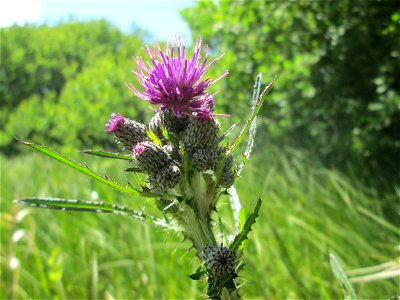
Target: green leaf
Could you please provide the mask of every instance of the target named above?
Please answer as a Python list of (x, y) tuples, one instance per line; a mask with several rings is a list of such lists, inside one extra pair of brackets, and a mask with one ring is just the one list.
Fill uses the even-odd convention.
[(103, 202), (94, 202), (77, 200), (52, 198), (45, 198), (33, 197), (31, 198), (25, 198), (20, 200), (16, 200), (17, 203), (21, 203), (35, 207), (49, 209), (53, 209), (65, 211), (70, 211), (102, 213), (109, 213), (129, 217), (140, 220), (144, 222), (149, 222), (156, 225), (164, 227), (171, 227), (163, 221), (147, 214), (143, 212), (133, 210), (130, 208), (123, 206), (105, 203)]
[(126, 193), (134, 195), (139, 195), (144, 197), (148, 197), (153, 198), (161, 196), (155, 193), (143, 192), (135, 189), (131, 186), (123, 186), (114, 182), (110, 179), (106, 177), (101, 176), (90, 170), (87, 166), (83, 166), (73, 161), (62, 156), (56, 152), (44, 146), (28, 142), (20, 141), (21, 143), (30, 147), (58, 161), (75, 169), (96, 180), (117, 190)]
[(232, 131), (236, 128), (239, 123), (239, 121), (234, 124), (226, 131), (219, 137), (219, 143), (223, 141), (226, 137), (230, 135)]
[(354, 289), (343, 269), (339, 262), (333, 253), (330, 253), (330, 262), (331, 268), (335, 277), (339, 282), (342, 288), (345, 300), (356, 300), (357, 298)]
[(179, 139), (172, 133), (167, 130), (165, 126), (163, 126), (162, 129), (162, 133), (165, 138), (169, 141), (175, 145), (179, 145)]
[[(266, 95), (272, 87), (275, 82), (275, 78), (263, 91), (259, 97), (257, 97), (257, 99), (256, 103), (253, 108), (249, 117), (246, 122), (244, 127), (237, 137), (235, 139), (234, 143), (229, 150), (227, 155), (232, 155), (236, 149), (242, 142), (244, 138), (249, 131), (251, 126), (259, 111), (264, 101), (264, 95)], [(261, 83), (262, 82), (258, 81), (259, 77), (257, 77), (256, 83), (254, 87), (256, 91)]]
[(237, 251), (242, 244), (247, 238), (248, 234), (252, 229), (252, 225), (255, 224), (256, 220), (259, 215), (259, 211), (262, 202), (260, 198), (259, 198), (253, 212), (247, 219), (244, 226), (242, 231), (237, 235), (232, 243), (229, 248), (233, 251)]
[(200, 280), (202, 276), (204, 276), (206, 274), (206, 270), (204, 265), (200, 265), (202, 266), (199, 266), (195, 273), (192, 274), (187, 277), (191, 278), (193, 280)]
[(162, 143), (157, 136), (152, 130), (148, 129), (147, 132), (147, 134), (151, 141), (155, 144), (160, 145), (158, 146), (162, 147)]
[(88, 154), (102, 157), (109, 158), (119, 159), (131, 161), (133, 160), (133, 157), (128, 155), (125, 155), (117, 153), (112, 153), (104, 151), (99, 150), (83, 150), (82, 152), (86, 154)]

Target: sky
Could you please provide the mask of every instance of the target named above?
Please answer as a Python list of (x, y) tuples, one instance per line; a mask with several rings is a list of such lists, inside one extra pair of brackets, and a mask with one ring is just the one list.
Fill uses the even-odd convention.
[(75, 20), (90, 20), (104, 18), (119, 27), (122, 31), (127, 33), (136, 27), (147, 30), (151, 33), (153, 38), (161, 40), (171, 40), (177, 34), (181, 36), (186, 36), (187, 40), (190, 40), (190, 30), (188, 26), (180, 15), (179, 10), (195, 5), (195, 0), (124, 0), (118, 0), (114, 1), (110, 0), (63, 1), (53, 0), (0, 0), (0, 27), (5, 27), (10, 26), (16, 23), (20, 25), (27, 23), (54, 25), (61, 20), (66, 21), (72, 18)]

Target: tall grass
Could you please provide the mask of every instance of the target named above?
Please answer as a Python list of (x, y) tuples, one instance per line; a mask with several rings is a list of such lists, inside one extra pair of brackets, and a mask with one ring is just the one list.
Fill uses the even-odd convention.
[[(115, 216), (42, 210), (19, 206), (12, 203), (13, 199), (30, 196), (42, 196), (89, 200), (98, 194), (98, 200), (125, 204), (137, 209), (148, 206), (152, 200), (126, 196), (93, 182), (85, 177), (38, 154), (29, 154), (11, 159), (1, 156), (1, 299), (89, 298), (94, 299), (101, 298), (136, 299), (141, 298), (168, 299), (197, 298), (205, 286), (186, 277), (194, 271), (198, 263), (182, 236), (155, 228), (137, 221)], [(250, 160), (237, 186), (244, 207), (250, 212), (259, 196), (264, 200), (260, 217), (251, 234), (245, 252), (245, 269), (241, 274), (244, 283), (242, 293), (246, 298), (279, 299), (291, 298), (318, 299), (338, 299), (342, 297), (340, 286), (335, 280), (329, 264), (329, 252), (334, 252), (346, 270), (376, 265), (396, 259), (399, 254), (399, 230), (385, 216), (383, 205), (387, 200), (376, 197), (355, 179), (344, 178), (339, 172), (323, 168), (300, 152), (261, 148), (254, 151), (259, 154)], [(354, 284), (354, 288), (360, 299), (386, 299), (398, 293), (398, 282), (395, 278)], [(120, 172), (126, 167), (123, 163), (84, 158), (92, 168), (124, 182), (126, 176)], [(224, 228), (234, 231), (227, 203), (229, 199), (223, 199), (219, 208), (223, 214)]]

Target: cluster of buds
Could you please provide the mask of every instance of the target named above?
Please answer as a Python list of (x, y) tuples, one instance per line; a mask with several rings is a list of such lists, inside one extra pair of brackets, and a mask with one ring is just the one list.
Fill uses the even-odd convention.
[[(233, 158), (226, 155), (226, 149), (218, 146), (220, 138), (220, 123), (214, 118), (207, 119), (186, 116), (177, 117), (170, 111), (159, 111), (153, 117), (148, 125), (126, 118), (119, 114), (112, 114), (106, 126), (107, 131), (114, 134), (118, 142), (131, 151), (132, 156), (137, 160), (138, 165), (144, 173), (148, 173), (151, 187), (166, 190), (174, 187), (180, 182), (183, 172), (183, 159), (180, 142), (183, 146), (183, 150), (191, 166), (201, 172), (213, 172), (218, 175), (218, 184), (225, 189), (233, 184), (235, 176), (233, 168)], [(148, 135), (148, 130), (152, 131), (157, 137), (161, 145), (154, 142)], [(167, 138), (166, 134), (178, 140), (174, 142)]]
[(178, 38), (176, 47), (166, 44), (164, 51), (157, 43), (153, 48), (147, 47), (146, 52), (150, 59), (150, 63), (146, 63), (140, 56), (136, 60), (138, 69), (134, 73), (145, 91), (140, 91), (130, 83), (128, 87), (136, 96), (158, 107), (148, 125), (126, 118), (119, 114), (112, 114), (106, 126), (107, 131), (114, 134), (118, 142), (131, 151), (132, 159), (141, 172), (147, 174), (148, 189), (160, 197), (155, 201), (158, 209), (173, 216), (182, 230), (183, 235), (192, 242), (198, 256), (206, 266), (209, 276), (219, 281), (225, 278), (233, 278), (237, 264), (236, 253), (224, 247), (219, 247), (212, 228), (212, 213), (217, 210), (216, 205), (223, 191), (233, 185), (236, 176), (233, 157), (229, 155), (227, 148), (220, 145), (222, 139), (219, 121), (214, 117), (214, 94), (210, 94), (205, 90), (213, 83), (227, 75), (227, 71), (215, 80), (202, 78), (206, 72), (220, 57), (213, 60), (207, 65), (207, 57), (201, 62), (201, 40), (197, 41), (192, 59), (187, 57), (186, 48)]

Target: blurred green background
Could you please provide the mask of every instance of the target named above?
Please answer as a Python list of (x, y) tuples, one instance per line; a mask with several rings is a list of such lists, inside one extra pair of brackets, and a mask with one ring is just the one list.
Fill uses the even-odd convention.
[[(242, 294), (249, 299), (342, 299), (341, 290), (329, 267), (329, 252), (334, 252), (350, 275), (359, 299), (386, 299), (399, 295), (399, 225), (400, 75), (399, 54), (400, 13), (397, 1), (303, 1), (198, 1), (182, 11), (182, 15), (189, 26), (193, 40), (200, 35), (209, 47), (211, 56), (226, 54), (208, 74), (215, 79), (227, 68), (231, 74), (216, 84), (214, 90), (221, 90), (216, 99), (218, 113), (230, 113), (232, 117), (220, 119), (224, 128), (248, 116), (253, 83), (258, 73), (262, 72), (265, 85), (277, 75), (276, 83), (261, 111), (254, 154), (236, 185), (245, 209), (251, 211), (259, 195), (264, 200), (261, 215), (246, 246)], [(136, 29), (126, 33), (106, 20), (70, 21), (54, 25), (17, 25), (1, 29), (0, 135), (1, 177), (1, 278), (0, 295), (2, 299), (169, 299), (198, 298), (206, 286), (201, 282), (193, 282), (187, 277), (196, 269), (198, 262), (183, 237), (148, 226), (137, 221), (111, 216), (70, 213), (32, 209), (14, 204), (13, 199), (34, 196), (106, 201), (154, 211), (152, 201), (120, 194), (21, 146), (14, 137), (45, 144), (52, 148), (124, 183), (131, 178), (122, 171), (127, 167), (124, 163), (83, 157), (77, 149), (117, 149), (112, 137), (104, 132), (104, 125), (113, 111), (148, 122), (152, 113), (145, 102), (136, 99), (124, 86), (125, 82), (135, 82), (130, 69), (135, 68), (132, 56), (143, 55), (141, 48), (152, 40), (146, 30)], [(233, 229), (227, 198), (222, 198), (220, 206), (228, 232)]]

